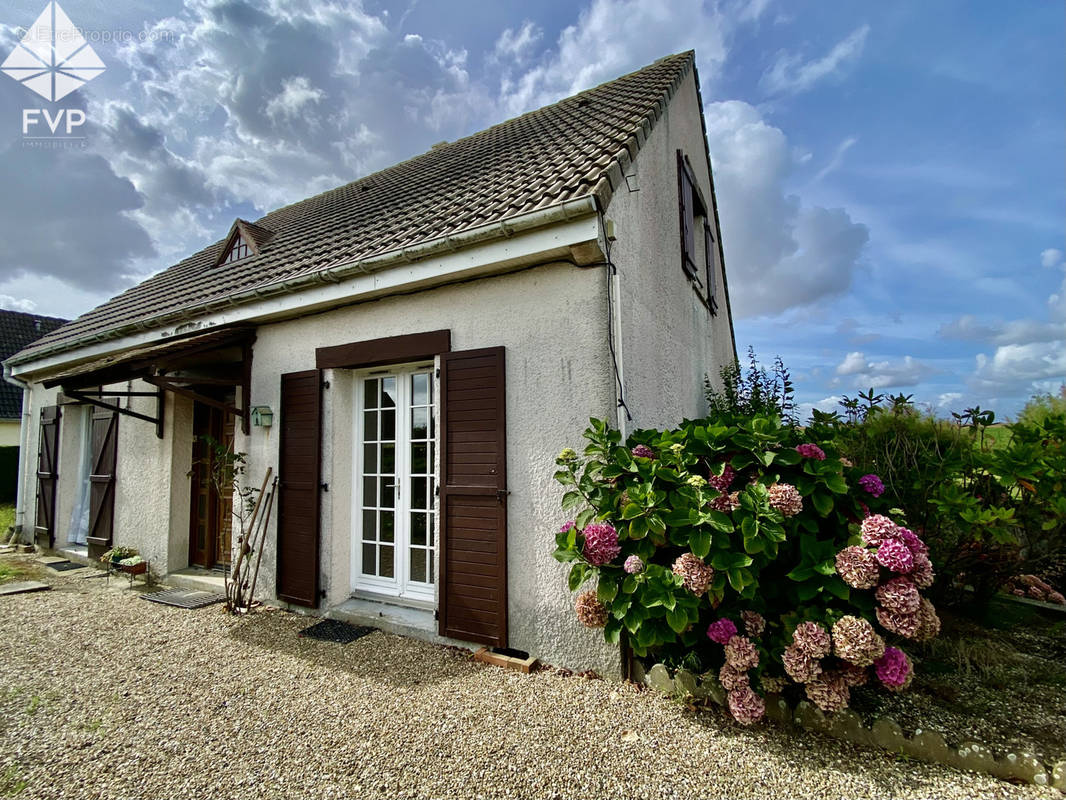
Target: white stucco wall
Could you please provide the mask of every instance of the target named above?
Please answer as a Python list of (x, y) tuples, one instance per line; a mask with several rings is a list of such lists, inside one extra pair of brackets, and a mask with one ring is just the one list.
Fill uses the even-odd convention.
[(11, 446), (18, 447), (20, 444), (20, 420), (0, 420), (0, 447), (6, 447)]
[(618, 268), (622, 369), (624, 374), (627, 404), (634, 418), (628, 429), (673, 426), (684, 418), (698, 417), (706, 412), (703, 381), (706, 373), (717, 380), (720, 367), (734, 359), (729, 317), (727, 312), (721, 267), (718, 263), (718, 314), (712, 317), (681, 268), (676, 150), (680, 148), (689, 158), (707, 204), (712, 200), (694, 71), (689, 73), (627, 172), (637, 175), (639, 191), (629, 192), (624, 184), (614, 195), (606, 211), (606, 219), (614, 221), (617, 239), (612, 245), (611, 257)]

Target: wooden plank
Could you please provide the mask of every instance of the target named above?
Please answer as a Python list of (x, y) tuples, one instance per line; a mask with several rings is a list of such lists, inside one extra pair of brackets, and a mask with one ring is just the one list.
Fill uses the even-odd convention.
[(317, 369), (338, 368), (354, 369), (428, 359), (450, 351), (450, 330), (437, 330), (426, 332), (374, 339), (327, 347), (316, 348), (316, 365)]

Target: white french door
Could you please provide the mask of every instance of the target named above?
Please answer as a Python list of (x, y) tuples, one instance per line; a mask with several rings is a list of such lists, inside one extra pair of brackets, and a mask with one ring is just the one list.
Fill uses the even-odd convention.
[(352, 573), (352, 590), (365, 590), (417, 601), (434, 601), (435, 561), (434, 508), (435, 486), (435, 429), (432, 364), (372, 371), (356, 377), (355, 462), (356, 487), (354, 494)]

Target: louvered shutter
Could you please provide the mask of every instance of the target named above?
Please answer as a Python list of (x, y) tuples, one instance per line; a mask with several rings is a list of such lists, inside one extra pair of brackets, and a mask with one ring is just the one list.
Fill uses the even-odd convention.
[(281, 375), (281, 381), (277, 564), (277, 597), (300, 606), (317, 607), (319, 600), (319, 529), (320, 487), (321, 399), (321, 374), (318, 369)]
[(440, 634), (456, 639), (502, 647), (507, 646), (507, 508), (505, 392), (505, 355), (502, 347), (441, 354), (441, 462), (440, 521), (441, 541), (440, 578)]
[(680, 242), (683, 271), (691, 278), (697, 278), (694, 223), (695, 211), (694, 188), (682, 154), (680, 149), (677, 154), (680, 230)]
[(90, 508), (87, 541), (94, 554), (101, 554), (112, 546), (117, 455), (119, 411), (92, 406), (90, 424), (91, 458), (92, 466), (90, 474)]
[(711, 229), (709, 224), (704, 224), (704, 239), (707, 281), (707, 295), (710, 308), (712, 314), (716, 313), (717, 309), (717, 275), (715, 255), (715, 244)]
[(34, 532), (36, 544), (41, 547), (50, 548), (54, 546), (55, 536), (55, 521), (56, 487), (58, 476), (58, 455), (60, 410), (58, 406), (43, 407), (41, 412), (38, 443), (39, 447), (37, 471), (37, 494)]

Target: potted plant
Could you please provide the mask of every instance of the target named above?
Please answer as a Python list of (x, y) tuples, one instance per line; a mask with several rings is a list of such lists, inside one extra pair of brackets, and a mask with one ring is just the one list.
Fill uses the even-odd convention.
[(109, 569), (133, 575), (142, 574), (147, 571), (147, 563), (139, 554), (135, 548), (123, 546), (115, 546), (103, 554), (100, 559)]

